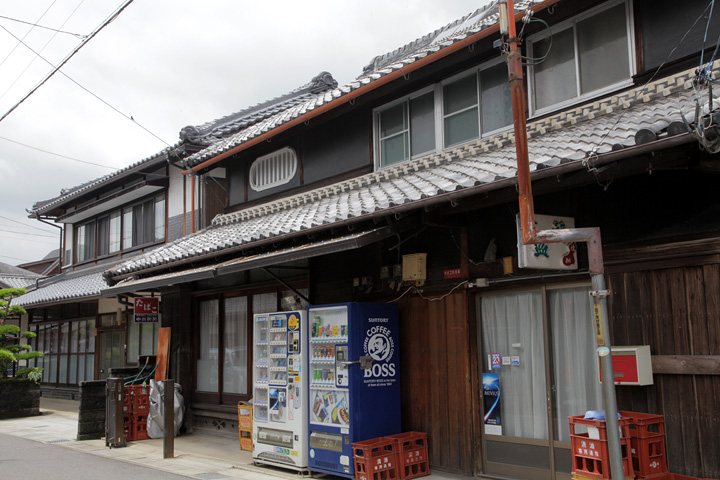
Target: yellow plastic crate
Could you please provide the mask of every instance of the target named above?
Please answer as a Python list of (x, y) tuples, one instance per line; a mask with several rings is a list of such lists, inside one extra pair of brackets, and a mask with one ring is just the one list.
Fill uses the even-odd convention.
[(252, 431), (252, 417), (253, 405), (246, 402), (238, 402), (238, 409), (239, 429), (242, 431)]
[(240, 430), (240, 446), (241, 450), (249, 451), (253, 451), (252, 432), (244, 431)]

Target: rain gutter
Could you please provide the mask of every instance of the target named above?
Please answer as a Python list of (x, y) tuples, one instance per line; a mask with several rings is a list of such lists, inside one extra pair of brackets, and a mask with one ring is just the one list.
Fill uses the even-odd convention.
[[(183, 171), (183, 174), (189, 174), (191, 170), (196, 173), (246, 149), (270, 139), (279, 134), (336, 108), (399, 78), (406, 77), (411, 73), (471, 45), (480, 40), (495, 34), (499, 32), (499, 24), (495, 24), (451, 45), (437, 51), (355, 90), (290, 121), (201, 163)], [(558, 2), (561, 0), (546, 0), (529, 8), (532, 12), (537, 12)], [(515, 12), (515, 20), (518, 21), (525, 15), (527, 11)]]

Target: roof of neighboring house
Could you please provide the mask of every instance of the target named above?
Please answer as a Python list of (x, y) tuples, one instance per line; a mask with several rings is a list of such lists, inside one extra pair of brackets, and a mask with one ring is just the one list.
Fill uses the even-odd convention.
[[(32, 215), (36, 214), (41, 215), (64, 203), (90, 191), (96, 188), (130, 175), (149, 167), (162, 164), (167, 161), (167, 155), (174, 147), (169, 147), (152, 156), (134, 163), (129, 166), (93, 180), (71, 188), (65, 189), (61, 189), (60, 195), (47, 200), (39, 201), (35, 202), (31, 208), (25, 210)], [(179, 142), (175, 147), (179, 146)]]
[[(108, 279), (123, 278), (147, 269), (158, 270), (178, 265), (189, 259), (206, 260), (271, 239), (275, 241), (346, 223), (358, 222), (378, 214), (389, 214), (399, 209), (419, 208), (422, 204), (446, 202), (456, 197), (476, 194), (485, 189), (499, 188), (510, 185), (517, 173), (513, 131), (508, 130), (458, 147), (452, 150), (418, 159), (328, 186), (233, 213), (217, 216), (209, 228), (128, 260), (104, 273)], [(680, 118), (680, 112), (694, 107), (693, 91), (689, 81), (695, 73), (690, 70), (637, 88), (556, 114), (528, 124), (528, 139), (531, 170), (536, 177), (541, 169), (572, 163), (576, 169), (592, 169), (595, 159), (611, 152), (613, 145), (632, 146), (637, 132), (646, 127)]]
[[(496, 25), (498, 21), (497, 1), (489, 5), (479, 9), (472, 13), (394, 51), (374, 58), (359, 77), (346, 85), (307, 93), (300, 102), (287, 103), (279, 106), (278, 111), (255, 122), (244, 125), (238, 124), (240, 128), (230, 136), (212, 143), (208, 148), (187, 157), (181, 162), (187, 167), (193, 167), (229, 151), (239, 146), (343, 97), (349, 97), (354, 92), (373, 83), (381, 84), (382, 79), (411, 65), (437, 52), (465, 41), (471, 36)], [(514, 6), (517, 13), (537, 5), (555, 3), (554, 1), (541, 2), (532, 0), (517, 0)]]
[(80, 299), (87, 300), (100, 297), (101, 290), (108, 287), (102, 275), (102, 270), (107, 267), (96, 267), (90, 270), (63, 273), (40, 281), (38, 287), (28, 291), (25, 295), (17, 298), (13, 303), (25, 307), (25, 308), (66, 302), (71, 300)]
[(22, 288), (34, 283), (37, 278), (40, 278), (40, 275), (22, 268), (14, 266), (1, 262), (0, 263), (0, 288)]
[(31, 209), (26, 210), (31, 214), (43, 214), (64, 203), (92, 190), (152, 166), (164, 164), (173, 153), (184, 154), (185, 147), (196, 146), (204, 148), (218, 142), (228, 136), (257, 124), (262, 121), (294, 106), (305, 103), (309, 98), (333, 88), (337, 87), (337, 83), (329, 73), (321, 72), (308, 83), (284, 95), (241, 111), (198, 126), (186, 126), (180, 132), (180, 142), (171, 147), (166, 148), (152, 156), (104, 176), (69, 189), (62, 189), (60, 195), (51, 199), (36, 202)]

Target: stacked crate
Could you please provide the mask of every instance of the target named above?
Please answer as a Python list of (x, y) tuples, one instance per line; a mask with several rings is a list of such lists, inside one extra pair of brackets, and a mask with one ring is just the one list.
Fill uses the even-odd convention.
[(148, 387), (142, 385), (124, 386), (124, 402), (123, 406), (124, 414), (124, 428), (126, 440), (128, 441), (148, 439), (147, 428), (147, 421), (149, 410), (149, 391)]
[(353, 443), (355, 474), (356, 480), (399, 480), (397, 467), (396, 442), (392, 439), (386, 437), (382, 437), (365, 441)]
[(383, 437), (360, 442), (353, 443), (355, 474), (356, 480), (408, 480), (428, 475), (430, 474), (427, 440), (427, 434), (419, 432), (407, 432)]
[[(569, 421), (572, 455), (572, 480), (607, 480), (611, 479), (609, 451), (606, 424), (605, 420), (586, 419), (582, 416), (570, 416)], [(626, 417), (618, 420), (621, 431), (621, 450), (624, 479), (629, 480), (635, 478), (630, 450), (630, 421)], [(586, 427), (594, 433), (576, 433), (575, 428), (578, 426)]]
[(407, 432), (382, 438), (393, 440), (395, 442), (396, 462), (400, 480), (407, 480), (429, 475), (429, 463), (427, 441), (427, 434), (419, 432)]
[(630, 423), (630, 441), (633, 466), (637, 480), (664, 480), (669, 472), (666, 458), (664, 416), (634, 412), (620, 411), (622, 417), (629, 419)]
[(253, 451), (252, 432), (253, 429), (252, 420), (253, 405), (246, 402), (238, 402), (238, 422), (240, 446), (241, 450)]

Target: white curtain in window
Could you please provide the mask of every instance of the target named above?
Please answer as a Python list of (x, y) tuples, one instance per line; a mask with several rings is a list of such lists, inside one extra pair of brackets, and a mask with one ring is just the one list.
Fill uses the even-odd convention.
[(247, 362), (247, 297), (233, 297), (225, 300), (224, 338), (225, 354), (223, 380), (223, 393), (247, 394), (248, 367)]
[[(522, 293), (482, 297), (481, 301), (483, 345), (484, 351), (483, 371), (499, 373), (500, 383), (502, 434), (508, 436), (539, 439), (548, 439), (547, 408), (545, 372), (545, 355), (542, 320), (543, 316), (542, 294), (538, 292)], [(503, 365), (498, 369), (491, 369), (487, 358), (493, 353), (498, 353), (503, 357), (519, 356), (519, 365)]]
[(555, 417), (558, 439), (562, 441), (570, 441), (569, 435), (568, 416), (584, 414), (588, 410), (602, 409), (602, 395), (598, 372), (598, 364), (595, 353), (596, 347), (591, 300), (588, 287), (553, 290), (548, 291), (548, 307), (552, 332), (553, 352), (553, 364), (555, 387)]
[(197, 390), (207, 392), (218, 392), (218, 324), (219, 320), (218, 311), (218, 300), (202, 301), (199, 306), (200, 310), (200, 347), (199, 356), (197, 362)]

